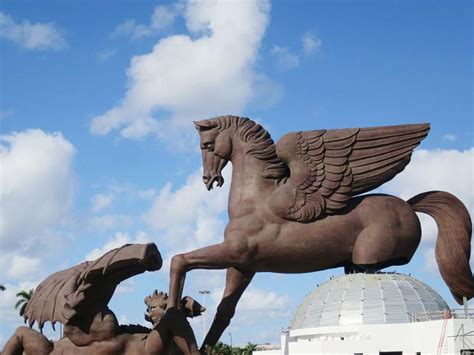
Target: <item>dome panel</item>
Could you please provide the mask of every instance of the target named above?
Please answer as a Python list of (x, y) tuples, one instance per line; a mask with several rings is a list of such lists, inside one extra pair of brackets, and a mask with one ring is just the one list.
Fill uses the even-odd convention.
[(425, 312), (440, 312), (450, 308), (436, 291), (424, 283), (410, 276), (393, 273), (383, 273), (369, 274), (359, 273), (340, 276), (329, 280), (313, 291), (304, 301), (298, 309), (292, 322), (291, 329), (298, 329), (345, 325), (405, 323), (412, 321), (413, 316)]

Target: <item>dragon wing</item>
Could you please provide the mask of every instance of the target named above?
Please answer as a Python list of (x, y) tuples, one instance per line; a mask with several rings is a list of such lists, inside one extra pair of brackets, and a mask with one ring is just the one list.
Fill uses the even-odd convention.
[(290, 176), (271, 195), (268, 204), (273, 212), (284, 219), (302, 222), (310, 222), (323, 215), (336, 213), (345, 207), (351, 197), (374, 189), (391, 179), (404, 169), (410, 160), (413, 150), (429, 132), (429, 124), (406, 125), (364, 128), (305, 131), (288, 133), (279, 140), (276, 146), (277, 154), (289, 166)]
[(96, 309), (107, 306), (118, 284), (124, 280), (146, 271), (154, 271), (160, 269), (162, 264), (161, 256), (155, 244), (150, 242), (149, 244), (127, 244), (119, 248), (114, 249), (106, 253), (96, 260), (83, 262), (71, 268), (54, 273), (41, 282), (34, 292), (27, 305), (24, 315), (25, 323), (28, 319), (30, 327), (36, 322), (41, 330), (45, 322), (50, 321), (54, 327), (57, 321), (65, 324), (76, 315), (85, 313), (91, 306)]

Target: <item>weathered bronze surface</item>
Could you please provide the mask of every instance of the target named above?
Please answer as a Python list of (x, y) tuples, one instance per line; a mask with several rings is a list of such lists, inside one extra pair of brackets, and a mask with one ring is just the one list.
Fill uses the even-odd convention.
[[(73, 267), (56, 273), (50, 276), (39, 285), (28, 304), (24, 316), (30, 327), (19, 327), (6, 344), (2, 352), (3, 355), (30, 354), (60, 354), (109, 355), (124, 354), (137, 355), (172, 354), (198, 354), (197, 344), (192, 330), (186, 318), (200, 315), (205, 309), (190, 297), (184, 297), (181, 303), (181, 310), (176, 309), (166, 312), (167, 295), (156, 291), (145, 299), (146, 308), (145, 319), (154, 324), (152, 329), (138, 325), (119, 325), (116, 316), (107, 306), (118, 284), (124, 280), (146, 271), (155, 271), (161, 268), (162, 260), (155, 243), (126, 245), (108, 252), (95, 261), (82, 263)], [(30, 328), (37, 321), (40, 331), (48, 320), (53, 326), (57, 322), (64, 323), (64, 337), (54, 343), (40, 333)]]
[(436, 257), (441, 274), (457, 301), (474, 296), (474, 281), (469, 264), (470, 255), (471, 221), (466, 207), (454, 196), (446, 192), (432, 191), (419, 194), (406, 202), (394, 196), (378, 194), (357, 196), (383, 184), (401, 172), (409, 162), (413, 150), (428, 133), (429, 124), (420, 124), (380, 127), (294, 132), (283, 136), (276, 145), (263, 127), (248, 119), (234, 116), (225, 116), (194, 122), (200, 136), (203, 165), (203, 181), (208, 189), (212, 189), (214, 183), (221, 187), (224, 182), (221, 172), (229, 160), (233, 164), (232, 179), (228, 207), (229, 220), (222, 243), (174, 256), (171, 264), (168, 309), (177, 308), (187, 272), (193, 269), (227, 269), (226, 287), (213, 323), (200, 351), (209, 352), (233, 317), (237, 303), (256, 272), (303, 273), (345, 266), (346, 272), (361, 271), (374, 271), (393, 265), (401, 265), (409, 262), (418, 246), (421, 236), (420, 222), (415, 212), (428, 213), (436, 220), (439, 232), (436, 247)]

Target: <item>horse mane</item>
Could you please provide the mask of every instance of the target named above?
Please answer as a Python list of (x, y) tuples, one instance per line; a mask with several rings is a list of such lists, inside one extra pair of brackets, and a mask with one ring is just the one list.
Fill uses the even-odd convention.
[(264, 129), (261, 125), (256, 123), (248, 118), (236, 116), (229, 115), (225, 116), (220, 116), (212, 119), (217, 125), (216, 129), (223, 131), (232, 128), (244, 142), (251, 144), (245, 153), (268, 163), (262, 175), (264, 178), (280, 180), (281, 179), (288, 176), (288, 166), (280, 159), (276, 153), (275, 144), (268, 131)]

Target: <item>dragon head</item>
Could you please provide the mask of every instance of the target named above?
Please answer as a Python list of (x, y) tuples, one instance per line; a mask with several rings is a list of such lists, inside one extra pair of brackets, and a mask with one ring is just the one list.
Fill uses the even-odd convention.
[[(155, 290), (151, 295), (146, 297), (144, 301), (147, 307), (145, 315), (145, 320), (151, 322), (155, 326), (158, 324), (166, 312), (168, 296), (167, 294), (160, 291)], [(184, 296), (181, 301), (181, 310), (185, 313), (186, 317), (192, 318), (200, 315), (207, 309), (202, 306), (190, 296)]]

